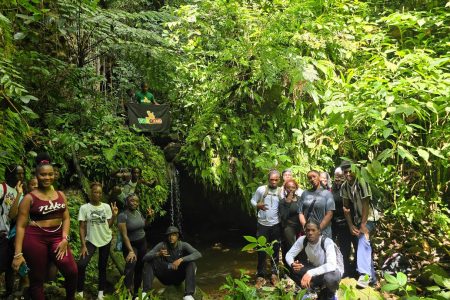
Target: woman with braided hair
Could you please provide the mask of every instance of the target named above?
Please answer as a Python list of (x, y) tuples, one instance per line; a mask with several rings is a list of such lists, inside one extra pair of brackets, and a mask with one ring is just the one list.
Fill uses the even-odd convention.
[(37, 156), (36, 176), (38, 181), (38, 187), (24, 197), (19, 207), (13, 268), (25, 274), (29, 269), (30, 279), (30, 294), (32, 299), (45, 300), (43, 285), (51, 260), (65, 277), (66, 299), (74, 299), (77, 285), (77, 266), (69, 248), (69, 236), (70, 218), (65, 195), (59, 191), (55, 191), (52, 187), (54, 179), (54, 171), (48, 153)]

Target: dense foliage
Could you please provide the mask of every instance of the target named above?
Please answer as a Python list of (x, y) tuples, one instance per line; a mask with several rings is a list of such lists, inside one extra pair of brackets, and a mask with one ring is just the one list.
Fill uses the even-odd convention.
[(450, 2), (439, 0), (384, 1), (380, 0), (355, 1), (345, 0), (285, 0), (119, 1), (64, 0), (60, 1), (8, 0), (0, 3), (0, 141), (0, 176), (7, 163), (23, 161), (31, 168), (33, 155), (42, 150), (49, 151), (56, 161), (63, 164), (62, 173), (74, 183), (98, 180), (108, 183), (110, 171), (126, 165), (143, 166), (145, 179), (157, 179), (157, 188), (144, 191), (145, 203), (159, 208), (168, 195), (168, 184), (162, 151), (151, 143), (151, 139), (125, 126), (123, 103), (128, 89), (137, 89), (141, 81), (147, 80), (158, 101), (170, 103), (174, 119), (173, 134), (184, 142), (181, 160), (194, 177), (213, 188), (241, 195), (243, 209), (249, 209), (249, 197), (258, 184), (262, 184), (269, 169), (291, 167), (303, 187), (307, 187), (304, 174), (312, 168), (329, 171), (345, 157), (357, 162), (357, 172), (385, 195), (385, 216), (380, 243), (408, 235), (412, 239), (398, 243), (417, 261), (445, 263), (449, 259), (450, 138), (449, 109), (450, 81)]

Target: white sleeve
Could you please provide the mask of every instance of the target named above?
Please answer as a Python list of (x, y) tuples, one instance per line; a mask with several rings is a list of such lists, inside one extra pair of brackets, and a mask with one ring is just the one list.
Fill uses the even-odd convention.
[(105, 210), (106, 219), (108, 220), (112, 218), (112, 212), (111, 208), (108, 204), (104, 203), (103, 203)]
[[(326, 263), (316, 268), (309, 270), (307, 273), (312, 276), (322, 275), (322, 274), (330, 272), (337, 270), (336, 251), (335, 253), (334, 243), (331, 239), (327, 238), (326, 238), (324, 246), (326, 251)], [(321, 247), (319, 251), (323, 251)]]
[(307, 237), (303, 236), (299, 238), (296, 241), (287, 253), (285, 259), (289, 267), (290, 266), (291, 266), (294, 261), (295, 257), (303, 250), (303, 245), (304, 239)]
[(251, 199), (251, 202), (252, 206), (256, 207), (258, 202), (260, 201), (264, 194), (265, 186), (261, 186), (257, 188), (257, 189), (253, 195)]
[(79, 210), (78, 221), (86, 221), (86, 214), (85, 210), (86, 206), (84, 205), (82, 205)]

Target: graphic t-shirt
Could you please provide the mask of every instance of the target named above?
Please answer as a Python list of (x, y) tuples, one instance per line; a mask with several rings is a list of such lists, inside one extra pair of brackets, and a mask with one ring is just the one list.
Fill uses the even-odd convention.
[(97, 247), (101, 247), (107, 245), (111, 241), (112, 237), (112, 232), (110, 228), (107, 220), (112, 218), (112, 212), (110, 207), (107, 203), (102, 203), (97, 206), (92, 205), (90, 202), (81, 206), (79, 212), (78, 221), (85, 221), (87, 225), (86, 228), (86, 240), (93, 244), (93, 245)]
[[(0, 213), (1, 213), (0, 220), (0, 231), (4, 231), (9, 232), (10, 228), (10, 221), (8, 216), (12, 205), (15, 200), (17, 196), (17, 191), (14, 187), (10, 187), (9, 185), (5, 183), (6, 184), (0, 184), (0, 198), (4, 197), (3, 203), (1, 204)], [(4, 187), (6, 187), (6, 190), (4, 190)]]
[(149, 92), (148, 91), (144, 93), (141, 91), (140, 91), (136, 93), (135, 97), (137, 102), (140, 103), (154, 103), (155, 101), (153, 94), (152, 94)]

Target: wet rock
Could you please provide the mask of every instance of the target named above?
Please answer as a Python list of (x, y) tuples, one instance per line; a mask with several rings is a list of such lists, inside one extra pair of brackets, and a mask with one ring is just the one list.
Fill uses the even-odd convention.
[(171, 162), (175, 160), (177, 155), (181, 149), (181, 144), (173, 142), (171, 142), (165, 147), (164, 148), (164, 153), (166, 160), (166, 161)]

